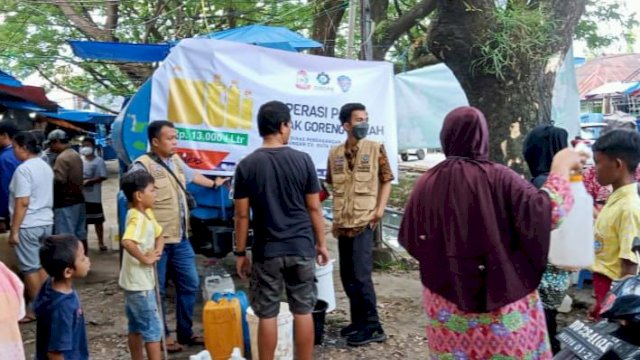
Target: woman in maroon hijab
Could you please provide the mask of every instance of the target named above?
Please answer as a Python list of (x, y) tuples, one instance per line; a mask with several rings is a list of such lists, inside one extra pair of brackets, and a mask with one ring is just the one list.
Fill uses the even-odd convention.
[(501, 358), (518, 359), (551, 359), (544, 314), (536, 289), (546, 266), (551, 231), (570, 209), (573, 203), (568, 179), (570, 170), (580, 168), (580, 157), (572, 150), (564, 149), (555, 156), (547, 181), (540, 190), (506, 167), (488, 161), (489, 134), (485, 118), (479, 110), (464, 106), (451, 112), (445, 119), (440, 138), (447, 159), (421, 177), (416, 184), (404, 215), (399, 238), (400, 242), (420, 263), (421, 278), (424, 286), (424, 305), (428, 318), (427, 335), (431, 360), (444, 358), (474, 360)]

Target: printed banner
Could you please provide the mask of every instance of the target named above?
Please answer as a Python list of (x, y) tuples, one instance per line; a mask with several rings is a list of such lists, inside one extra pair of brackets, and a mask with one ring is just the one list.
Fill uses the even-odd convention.
[(397, 175), (397, 137), (393, 71), (391, 63), (355, 61), (301, 54), (224, 41), (203, 39), (187, 39), (181, 41), (152, 76), (150, 121), (171, 120), (177, 128), (179, 152), (188, 165), (209, 174), (231, 175), (239, 161), (260, 146), (262, 142), (258, 132), (256, 118), (259, 107), (268, 101), (277, 100), (288, 104), (292, 115), (292, 132), (289, 145), (311, 155), (320, 177), (325, 176), (329, 149), (347, 139), (338, 117), (340, 106), (350, 102), (360, 102), (366, 106), (369, 114), (370, 131), (368, 138), (384, 143), (394, 171)]

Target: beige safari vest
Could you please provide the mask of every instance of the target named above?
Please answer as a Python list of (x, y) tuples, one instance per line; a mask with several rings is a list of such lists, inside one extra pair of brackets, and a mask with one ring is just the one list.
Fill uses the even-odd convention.
[(366, 226), (371, 220), (376, 207), (379, 188), (379, 180), (378, 176), (379, 168), (380, 144), (364, 139), (358, 142), (358, 149), (353, 170), (349, 168), (345, 153), (346, 142), (331, 149), (329, 160), (331, 168), (331, 176), (333, 192), (333, 209), (334, 223), (339, 228), (348, 229)]
[[(183, 201), (182, 205), (186, 215), (185, 224), (186, 224), (185, 233), (189, 234), (189, 211), (184, 194), (180, 194), (181, 190), (172, 175), (162, 166), (145, 154), (140, 157), (135, 161), (143, 165), (155, 180), (156, 198), (153, 210), (157, 220), (163, 229), (163, 236), (165, 243), (171, 244), (181, 242), (180, 233), (181, 223), (179, 205), (180, 198)], [(179, 156), (174, 154), (171, 159), (174, 165), (174, 172), (183, 185), (187, 182), (181, 166), (182, 162)]]

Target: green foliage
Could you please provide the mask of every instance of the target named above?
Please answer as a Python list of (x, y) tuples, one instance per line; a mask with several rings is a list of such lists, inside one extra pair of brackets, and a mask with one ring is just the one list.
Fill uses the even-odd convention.
[(556, 39), (554, 32), (556, 28), (554, 22), (549, 19), (542, 8), (534, 8), (514, 5), (503, 8), (497, 8), (494, 14), (497, 26), (483, 34), (484, 40), (477, 48), (479, 55), (472, 63), (472, 72), (476, 74), (486, 74), (495, 76), (500, 79), (504, 79), (507, 72), (525, 65), (545, 61), (551, 54), (547, 53), (546, 49), (550, 43)]
[[(52, 2), (41, 0), (0, 1), (0, 69), (11, 72), (19, 78), (23, 78), (37, 71), (76, 92), (98, 96), (107, 94), (114, 95), (131, 95), (150, 73), (151, 65), (127, 64), (126, 72), (123, 65), (101, 61), (82, 60), (74, 57), (66, 41), (71, 39), (96, 40), (95, 36), (88, 35), (82, 31)], [(277, 1), (239, 0), (165, 0), (120, 0), (117, 25), (113, 33), (114, 41), (141, 43), (160, 43), (184, 38), (237, 26), (259, 23), (286, 26), (294, 30), (310, 29), (313, 17), (313, 7), (302, 0)], [(90, 28), (104, 31), (107, 14), (107, 2), (92, 0), (68, 0), (77, 14), (94, 23)]]
[[(637, 14), (625, 12), (619, 1), (599, 1), (591, 0), (588, 4), (585, 14), (576, 29), (576, 39), (583, 40), (586, 42), (588, 49), (596, 52), (613, 44), (614, 42), (622, 40), (626, 42), (629, 48), (632, 48), (636, 40), (633, 32), (635, 27), (639, 25), (637, 18)], [(604, 33), (611, 28), (603, 25), (608, 23), (622, 29), (621, 34), (610, 34)]]

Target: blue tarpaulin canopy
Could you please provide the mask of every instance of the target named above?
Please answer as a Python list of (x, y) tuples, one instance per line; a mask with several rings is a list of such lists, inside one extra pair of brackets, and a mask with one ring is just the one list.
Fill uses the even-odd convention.
[(69, 110), (61, 109), (56, 112), (39, 112), (41, 115), (52, 118), (74, 122), (82, 123), (103, 124), (108, 124), (112, 123), (116, 116), (107, 114), (84, 111)]
[(13, 87), (18, 87), (22, 86), (22, 83), (14, 77), (9, 74), (2, 71), (0, 71), (0, 85), (12, 86)]
[(322, 43), (306, 38), (299, 34), (284, 27), (277, 27), (262, 25), (249, 25), (241, 27), (225, 30), (204, 35), (197, 36), (197, 38), (206, 38), (239, 42), (280, 49), (285, 50), (293, 49), (300, 51), (305, 49), (318, 48), (322, 47)]
[[(299, 34), (284, 27), (276, 27), (261, 25), (250, 25), (197, 36), (196, 38), (201, 38), (241, 42), (265, 47), (294, 52), (312, 48), (323, 47), (320, 43), (306, 38)], [(124, 62), (155, 62), (162, 61), (169, 54), (170, 50), (178, 41), (168, 44), (146, 44), (88, 41), (69, 40), (69, 42), (75, 55), (85, 59), (104, 60)]]
[(57, 112), (50, 111), (33, 103), (26, 101), (9, 101), (0, 99), (0, 105), (7, 107), (7, 108), (34, 112), (46, 117), (80, 123), (105, 124), (111, 124), (115, 118), (115, 115), (84, 111), (62, 109), (61, 107)]
[(106, 60), (126, 62), (155, 62), (162, 61), (169, 53), (171, 48), (171, 44), (146, 44), (126, 43), (112, 42), (82, 41), (70, 40), (69, 42), (75, 55), (85, 59)]

